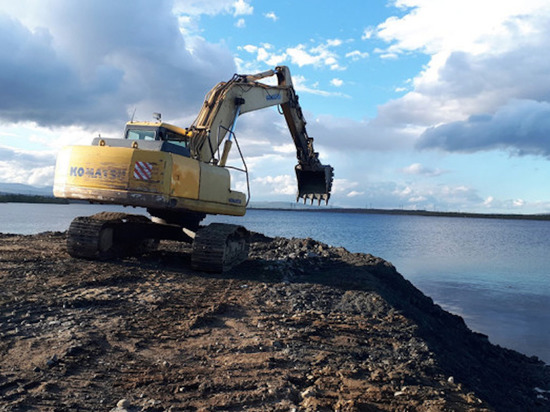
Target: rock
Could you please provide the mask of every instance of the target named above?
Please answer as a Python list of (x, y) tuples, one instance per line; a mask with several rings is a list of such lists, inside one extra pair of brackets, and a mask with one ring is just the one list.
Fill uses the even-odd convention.
[(57, 355), (54, 354), (51, 358), (46, 361), (46, 365), (50, 368), (51, 368), (58, 364), (59, 361)]
[(117, 408), (123, 408), (125, 409), (130, 407), (131, 405), (130, 401), (126, 399), (120, 399), (117, 404)]
[(311, 386), (304, 391), (300, 393), (300, 395), (303, 399), (311, 397), (314, 397), (318, 395), (318, 393), (315, 387)]

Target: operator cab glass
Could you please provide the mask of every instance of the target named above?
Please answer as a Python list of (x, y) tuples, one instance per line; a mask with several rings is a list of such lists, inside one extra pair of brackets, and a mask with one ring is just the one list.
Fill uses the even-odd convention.
[(188, 145), (188, 137), (175, 132), (164, 127), (160, 127), (158, 132), (160, 140), (164, 140), (169, 142), (175, 144), (185, 147), (189, 146)]
[(128, 129), (126, 134), (126, 138), (128, 139), (135, 140), (157, 140), (156, 137), (157, 134), (155, 130), (130, 129)]
[(125, 134), (125, 138), (131, 140), (149, 140), (166, 141), (184, 147), (188, 147), (188, 137), (164, 127), (144, 126), (128, 126)]

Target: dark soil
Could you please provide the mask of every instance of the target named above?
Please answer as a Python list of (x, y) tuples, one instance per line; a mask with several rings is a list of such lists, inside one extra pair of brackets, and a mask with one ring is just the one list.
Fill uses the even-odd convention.
[(403, 278), (390, 263), (367, 254), (354, 254), (307, 239), (270, 239), (256, 234), (248, 261), (222, 276), (191, 271), (188, 245), (162, 241), (159, 250), (141, 257), (99, 262), (73, 259), (65, 251), (65, 233), (46, 233), (32, 236), (0, 235), (0, 411), (60, 410), (198, 411), (268, 411), (550, 411), (550, 368), (537, 359), (491, 344), (486, 336), (471, 332), (461, 318), (444, 311)]

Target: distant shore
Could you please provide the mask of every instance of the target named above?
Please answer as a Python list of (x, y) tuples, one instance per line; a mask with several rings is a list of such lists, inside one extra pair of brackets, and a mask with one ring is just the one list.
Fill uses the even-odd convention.
[(497, 214), (481, 213), (459, 212), (449, 212), (437, 211), (417, 210), (395, 209), (351, 208), (280, 208), (258, 207), (251, 207), (248, 209), (255, 210), (288, 211), (299, 212), (337, 213), (370, 214), (398, 215), (419, 216), (442, 217), (465, 218), (509, 219), (524, 220), (550, 220), (550, 214)]
[[(528, 220), (538, 220), (543, 221), (550, 220), (550, 214), (524, 214), (484, 213), (460, 212), (396, 209), (358, 208), (336, 208), (314, 207), (280, 207), (258, 206), (253, 205), (248, 207), (249, 210), (283, 211), (302, 212), (333, 213), (372, 214), (395, 215), (420, 216), (439, 217), (468, 218), (501, 219)], [(42, 195), (32, 195), (8, 193), (0, 193), (0, 203), (49, 203), (56, 204), (85, 203), (85, 201), (74, 201)]]

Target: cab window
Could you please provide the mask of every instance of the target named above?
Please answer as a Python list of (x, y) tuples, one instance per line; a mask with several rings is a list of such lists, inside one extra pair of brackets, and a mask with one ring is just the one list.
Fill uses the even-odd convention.
[(187, 139), (186, 137), (168, 130), (165, 130), (165, 132), (164, 139), (171, 142), (172, 143), (177, 144), (184, 147), (187, 147)]
[(158, 131), (159, 140), (167, 141), (173, 144), (176, 144), (183, 147), (188, 147), (188, 138), (183, 135), (170, 130), (166, 128), (161, 127)]
[(127, 132), (126, 138), (128, 139), (137, 140), (155, 140), (155, 136), (156, 132), (153, 130), (145, 130), (129, 129)]

